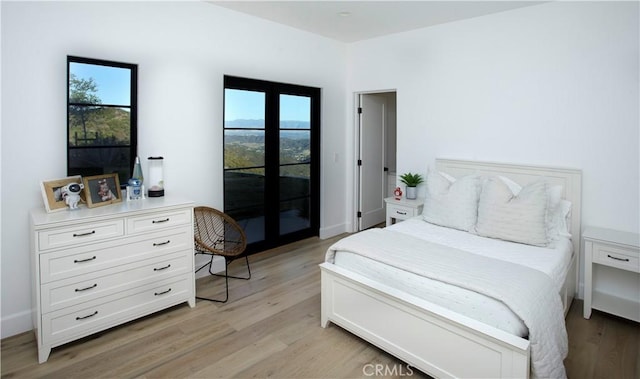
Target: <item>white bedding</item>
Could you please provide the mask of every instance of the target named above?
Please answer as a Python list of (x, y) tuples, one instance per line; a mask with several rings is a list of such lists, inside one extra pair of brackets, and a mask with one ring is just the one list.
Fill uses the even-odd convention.
[[(519, 336), (528, 336), (528, 330), (522, 321), (503, 303), (475, 292), (438, 281), (419, 276), (404, 270), (376, 262), (362, 255), (338, 251), (333, 259), (335, 264), (388, 285), (483, 322)], [(390, 227), (392, 231), (408, 234), (421, 239), (492, 258), (522, 265), (542, 272), (552, 278), (552, 282), (557, 291), (561, 290), (571, 259), (571, 244), (568, 239), (556, 244), (555, 248), (549, 249), (485, 238), (464, 232), (432, 225), (419, 218), (414, 218)], [(553, 365), (561, 366), (561, 361)]]

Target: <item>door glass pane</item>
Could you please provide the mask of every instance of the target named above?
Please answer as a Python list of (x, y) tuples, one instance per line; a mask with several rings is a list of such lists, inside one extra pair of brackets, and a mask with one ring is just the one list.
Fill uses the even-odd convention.
[(311, 157), (310, 130), (311, 98), (306, 96), (288, 95), (281, 94), (279, 98), (280, 102), (279, 126), (280, 130), (279, 156), (280, 164), (280, 231), (281, 235), (308, 228), (310, 224), (310, 165)]
[(310, 227), (310, 198), (304, 198), (288, 201), (284, 201), (280, 202), (280, 234), (283, 235)]
[(244, 229), (249, 243), (265, 240), (265, 109), (265, 92), (230, 89), (225, 89), (224, 122), (224, 211), (236, 220)]
[(224, 211), (237, 221), (244, 229), (249, 243), (263, 240), (265, 236), (264, 226), (265, 206), (264, 192), (265, 186), (265, 180), (264, 169), (253, 168), (244, 170), (225, 170), (224, 178), (225, 182)]
[(310, 140), (310, 131), (303, 131), (281, 130), (280, 133), (280, 164), (299, 163), (305, 163), (310, 162), (311, 155)]
[(265, 134), (264, 130), (232, 130), (226, 129), (224, 133), (224, 165), (225, 169), (254, 167), (258, 166), (263, 167), (265, 163)]

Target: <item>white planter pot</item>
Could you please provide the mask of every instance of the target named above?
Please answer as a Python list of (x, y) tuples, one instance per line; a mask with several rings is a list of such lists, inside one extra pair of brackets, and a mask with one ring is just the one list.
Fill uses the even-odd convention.
[(417, 197), (417, 187), (406, 187), (406, 198), (409, 199), (416, 199)]

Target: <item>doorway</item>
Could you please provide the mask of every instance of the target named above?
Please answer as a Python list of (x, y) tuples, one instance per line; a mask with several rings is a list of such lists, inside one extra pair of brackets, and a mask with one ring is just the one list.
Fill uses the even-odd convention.
[(243, 228), (247, 236), (247, 252), (253, 253), (319, 234), (320, 182), (319, 167), (320, 133), (320, 89), (310, 87), (228, 76), (224, 76), (224, 211), (236, 220)]
[(356, 93), (356, 111), (358, 115), (356, 125), (357, 156), (356, 183), (357, 231), (363, 230), (385, 222), (385, 208), (384, 197), (392, 196), (396, 183), (396, 91), (381, 91), (381, 92)]

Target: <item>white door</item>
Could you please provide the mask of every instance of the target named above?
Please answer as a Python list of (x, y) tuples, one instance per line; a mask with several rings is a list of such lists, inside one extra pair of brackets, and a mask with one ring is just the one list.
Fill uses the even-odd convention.
[(359, 132), (360, 136), (359, 153), (359, 207), (360, 215), (359, 230), (363, 230), (385, 221), (385, 212), (384, 197), (386, 184), (384, 167), (385, 131), (384, 125), (385, 115), (385, 102), (383, 98), (374, 94), (361, 94), (360, 102)]

